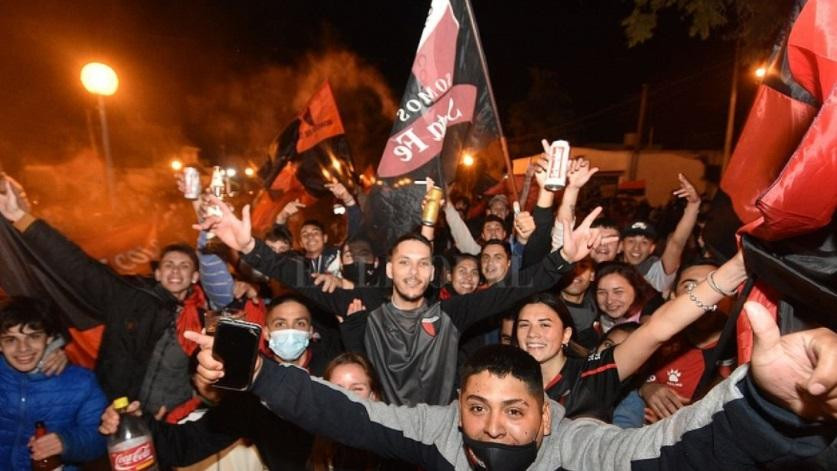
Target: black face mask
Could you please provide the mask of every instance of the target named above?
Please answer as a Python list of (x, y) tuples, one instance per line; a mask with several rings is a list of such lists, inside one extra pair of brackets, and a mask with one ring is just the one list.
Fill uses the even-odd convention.
[(343, 278), (349, 280), (357, 286), (364, 286), (369, 285), (373, 282), (373, 278), (375, 273), (375, 268), (372, 264), (368, 264), (361, 262), (357, 262), (350, 264), (346, 264), (342, 266), (341, 271)]
[[(522, 471), (528, 468), (537, 458), (538, 448), (534, 441), (526, 445), (511, 445), (473, 440), (462, 434), (468, 458), (474, 468), (479, 470), (494, 471)], [(470, 449), (477, 458), (476, 463), (466, 449)]]

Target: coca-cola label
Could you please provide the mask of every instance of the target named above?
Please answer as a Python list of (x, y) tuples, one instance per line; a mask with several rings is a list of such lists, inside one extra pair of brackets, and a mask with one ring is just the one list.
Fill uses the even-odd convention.
[(133, 447), (120, 450), (114, 450), (109, 453), (113, 471), (138, 471), (147, 469), (154, 465), (156, 460), (152, 441), (145, 437), (142, 442)]

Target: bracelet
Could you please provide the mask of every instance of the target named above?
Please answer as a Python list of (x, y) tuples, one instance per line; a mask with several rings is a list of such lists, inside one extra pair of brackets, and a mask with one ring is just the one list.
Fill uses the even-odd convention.
[(714, 279), (714, 275), (717, 270), (713, 270), (708, 274), (707, 279), (708, 285), (717, 293), (723, 296), (732, 296), (736, 294), (736, 289), (731, 292), (726, 292), (720, 289), (720, 288), (716, 283)]
[(695, 296), (694, 291), (695, 287), (690, 285), (687, 289), (687, 293), (689, 298), (697, 307), (705, 312), (714, 311), (718, 308), (718, 304), (707, 305), (702, 302)]

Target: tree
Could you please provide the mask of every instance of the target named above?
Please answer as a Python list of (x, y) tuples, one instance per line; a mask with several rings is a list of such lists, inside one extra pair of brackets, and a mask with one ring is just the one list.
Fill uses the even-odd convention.
[(780, 30), (784, 27), (790, 11), (795, 3), (803, 3), (801, 0), (633, 0), (634, 6), (633, 10), (622, 22), (629, 45), (634, 46), (649, 40), (654, 36), (660, 14), (667, 11), (678, 11), (682, 19), (689, 22), (689, 36), (707, 39), (711, 33), (720, 33), (732, 39), (741, 40), (742, 46), (746, 49), (762, 47), (773, 42)]

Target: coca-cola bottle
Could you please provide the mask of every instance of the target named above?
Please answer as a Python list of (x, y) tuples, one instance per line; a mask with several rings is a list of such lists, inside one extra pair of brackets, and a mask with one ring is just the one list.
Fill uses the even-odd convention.
[[(63, 468), (60, 457), (60, 455), (54, 455), (43, 459), (37, 460), (31, 459), (31, 467), (33, 471), (51, 471), (62, 470)], [(37, 439), (47, 435), (48, 432), (43, 421), (37, 421), (35, 424), (35, 438)]]
[(112, 469), (116, 471), (158, 471), (157, 461), (151, 433), (142, 419), (126, 413), (129, 403), (127, 397), (121, 397), (113, 400), (113, 407), (121, 415), (117, 431), (108, 437), (108, 452)]

